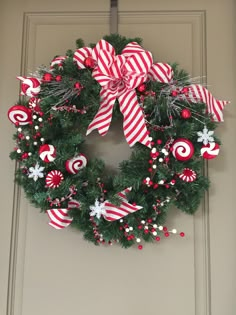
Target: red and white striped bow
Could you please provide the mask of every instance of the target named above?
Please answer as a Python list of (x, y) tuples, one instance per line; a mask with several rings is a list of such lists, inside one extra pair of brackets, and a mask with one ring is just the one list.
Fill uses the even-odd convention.
[(129, 203), (126, 196), (126, 193), (130, 192), (132, 188), (130, 187), (119, 193), (118, 194), (122, 202), (121, 203), (119, 206), (112, 204), (108, 201), (105, 201), (104, 205), (105, 209), (105, 215), (103, 215), (106, 220), (109, 221), (114, 221), (120, 219), (129, 214), (137, 211), (143, 208), (142, 206), (134, 205)]
[(149, 78), (165, 83), (170, 82), (173, 75), (170, 65), (158, 63), (154, 65), (152, 55), (149, 51), (145, 51), (141, 46), (134, 42), (129, 43), (123, 50), (121, 55), (116, 55), (113, 46), (104, 40), (100, 40), (97, 44), (94, 49), (86, 47), (77, 50), (74, 55), (74, 60), (76, 61), (79, 68), (85, 68), (84, 63), (87, 58), (91, 58), (97, 63), (92, 74), (101, 86), (100, 97), (101, 97), (100, 108), (88, 128), (87, 135), (96, 128), (103, 137), (107, 133), (111, 122), (113, 107), (117, 98), (120, 105), (120, 110), (124, 117), (123, 126), (125, 136), (129, 145), (132, 146), (137, 142), (139, 142), (146, 146), (150, 147), (150, 142), (146, 126), (143, 112), (139, 105), (135, 89)]
[(65, 209), (61, 208), (62, 209), (51, 209), (46, 211), (50, 219), (49, 225), (57, 229), (62, 229), (70, 225), (73, 220), (68, 214), (69, 209)]
[(185, 91), (182, 95), (180, 90), (180, 94), (177, 96), (180, 100), (186, 98), (188, 102), (197, 103), (201, 102), (206, 104), (207, 106), (207, 112), (212, 115), (212, 120), (219, 122), (223, 122), (223, 114), (222, 112), (226, 104), (230, 103), (231, 102), (227, 101), (218, 100), (215, 98), (213, 96), (206, 88), (200, 85), (196, 84), (192, 84), (181, 89)]

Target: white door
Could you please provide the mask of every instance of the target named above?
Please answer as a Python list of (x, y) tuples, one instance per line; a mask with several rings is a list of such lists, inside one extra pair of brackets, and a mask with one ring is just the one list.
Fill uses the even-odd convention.
[[(118, 32), (123, 35), (132, 37), (137, 36), (143, 38), (143, 47), (153, 52), (157, 61), (165, 62), (177, 62), (193, 76), (206, 76), (208, 85), (216, 97), (233, 100), (224, 111), (225, 123), (219, 127), (217, 132), (223, 144), (220, 156), (209, 164), (207, 170), (212, 183), (209, 193), (196, 215), (192, 217), (173, 211), (169, 219), (169, 224), (185, 231), (186, 235), (184, 239), (176, 238), (156, 244), (145, 245), (143, 252), (135, 249), (125, 250), (115, 246), (107, 248), (97, 247), (83, 240), (81, 234), (71, 229), (56, 231), (48, 226), (48, 218), (30, 206), (24, 195), (13, 183), (14, 163), (9, 160), (8, 155), (14, 144), (11, 138), (13, 130), (6, 117), (7, 110), (17, 99), (19, 84), (15, 79), (16, 75), (31, 72), (40, 64), (48, 64), (53, 56), (63, 54), (68, 48), (75, 49), (75, 39), (82, 37), (87, 43), (95, 42), (110, 31), (110, 1), (76, 0), (39, 1), (3, 0), (0, 4), (0, 31), (2, 42), (0, 53), (1, 74), (0, 97), (1, 101), (0, 116), (1, 172), (2, 176), (1, 189), (1, 215), (0, 242), (1, 253), (0, 264), (0, 313), (8, 315), (97, 314), (120, 314), (135, 315), (139, 314), (218, 315), (234, 315), (236, 307), (234, 295), (236, 290), (235, 279), (235, 267), (236, 263), (234, 223), (236, 219), (234, 201), (234, 180), (235, 176), (234, 157), (236, 152), (234, 137), (236, 132), (235, 113), (235, 50), (234, 29), (235, 9), (233, 0), (167, 1), (119, 0)], [(116, 19), (112, 19), (114, 32)], [(125, 158), (128, 150), (119, 159)], [(113, 160), (117, 152), (108, 159)]]

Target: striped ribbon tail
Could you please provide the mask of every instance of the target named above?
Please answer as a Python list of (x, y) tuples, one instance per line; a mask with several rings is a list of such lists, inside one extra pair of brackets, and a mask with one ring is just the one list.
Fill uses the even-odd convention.
[(208, 113), (213, 114), (212, 118), (214, 121), (221, 122), (223, 121), (223, 114), (222, 112), (226, 104), (231, 103), (228, 101), (223, 101), (215, 99), (211, 93), (204, 87), (200, 85), (194, 84), (193, 85), (187, 86), (188, 90), (188, 92), (186, 95), (187, 100), (193, 102), (193, 103), (202, 102), (206, 104)]
[(115, 221), (120, 219), (126, 216), (131, 213), (133, 213), (143, 208), (140, 206), (130, 204), (127, 200), (126, 193), (130, 192), (132, 188), (130, 187), (119, 193), (118, 194), (121, 200), (121, 202), (120, 206), (117, 206), (113, 204), (109, 203), (109, 201), (105, 202), (105, 206), (106, 214), (104, 217), (107, 221)]
[(50, 220), (49, 225), (50, 225), (56, 229), (62, 229), (70, 225), (73, 220), (68, 214), (69, 209), (51, 209), (46, 211), (48, 215)]
[(133, 91), (128, 91), (119, 96), (120, 110), (124, 117), (123, 122), (123, 127), (124, 133), (127, 143), (131, 146), (138, 142), (150, 148), (151, 143), (149, 139), (148, 131), (146, 127), (144, 115), (142, 110), (138, 103), (137, 96), (135, 90), (131, 90)]
[(90, 134), (93, 130), (97, 129), (100, 135), (105, 136), (107, 133), (109, 129), (112, 118), (112, 113), (114, 104), (116, 99), (116, 95), (109, 91), (104, 89), (102, 89), (100, 93), (101, 100), (100, 105), (100, 107), (97, 113), (91, 123), (89, 124), (86, 135)]

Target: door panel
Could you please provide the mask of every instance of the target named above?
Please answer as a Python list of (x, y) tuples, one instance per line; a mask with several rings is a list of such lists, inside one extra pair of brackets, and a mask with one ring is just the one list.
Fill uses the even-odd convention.
[[(234, 314), (235, 304), (233, 295), (235, 291), (235, 274), (234, 267), (236, 262), (234, 228), (235, 217), (234, 204), (234, 158), (235, 154), (234, 137), (236, 129), (235, 118), (235, 106), (229, 105), (225, 112), (225, 123), (217, 130), (223, 144), (221, 155), (206, 168), (212, 182), (212, 188), (194, 218), (173, 210), (168, 220), (168, 226), (186, 231), (186, 238), (173, 238), (164, 240), (159, 244), (145, 245), (143, 252), (135, 249), (125, 250), (115, 246), (108, 247), (97, 247), (83, 240), (81, 234), (71, 229), (57, 231), (48, 226), (48, 218), (29, 205), (21, 191), (13, 185), (14, 166), (7, 156), (14, 145), (9, 136), (13, 130), (6, 118), (7, 109), (17, 100), (19, 84), (15, 79), (16, 75), (34, 72), (37, 66), (44, 64), (48, 65), (53, 56), (75, 48), (75, 40), (81, 36), (87, 43), (95, 42), (109, 32), (109, 13), (110, 1), (75, 0), (59, 1), (5, 1), (1, 3), (0, 19), (3, 42), (0, 58), (2, 72), (0, 90), (1, 105), (0, 140), (3, 149), (1, 155), (1, 173), (3, 179), (1, 185), (2, 215), (3, 223), (0, 232), (1, 259), (0, 266), (0, 313), (9, 315), (68, 314), (110, 314), (117, 315), (121, 313), (132, 315), (147, 313), (151, 315), (158, 313), (208, 315)], [(118, 30), (122, 35), (143, 37), (143, 47), (153, 52), (156, 61), (177, 62), (193, 76), (205, 76), (210, 90), (219, 98), (235, 99), (233, 67), (235, 48), (233, 44), (233, 1), (201, 1), (155, 1), (119, 0)], [(99, 144), (94, 150), (112, 166), (130, 155), (130, 149), (118, 134), (120, 145), (115, 144), (113, 131), (108, 138), (100, 138), (93, 134), (88, 143), (89, 150), (99, 140)]]

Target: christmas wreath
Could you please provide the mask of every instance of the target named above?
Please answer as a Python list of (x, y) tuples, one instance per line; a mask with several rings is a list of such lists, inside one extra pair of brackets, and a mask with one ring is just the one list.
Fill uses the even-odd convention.
[[(96, 244), (111, 244), (115, 242), (126, 248), (136, 243), (141, 250), (143, 241), (160, 240), (161, 236), (167, 237), (177, 233), (176, 229), (169, 230), (164, 224), (170, 207), (174, 206), (187, 213), (193, 214), (198, 207), (205, 190), (209, 188), (209, 181), (202, 173), (203, 159), (214, 159), (219, 153), (219, 141), (214, 134), (217, 123), (223, 120), (222, 111), (227, 102), (218, 100), (203, 86), (192, 82), (188, 74), (174, 65), (153, 62), (152, 53), (141, 48), (141, 38), (129, 39), (116, 34), (105, 37), (96, 44), (85, 47), (82, 39), (76, 40), (77, 48), (75, 52), (68, 50), (65, 56), (55, 56), (49, 68), (41, 67), (31, 76), (20, 76), (22, 98), (8, 110), (8, 118), (17, 128), (14, 138), (16, 146), (9, 156), (20, 164), (16, 171), (16, 181), (23, 186), (26, 195), (32, 204), (48, 214), (51, 227), (61, 229), (70, 225), (82, 231), (86, 239)], [(102, 137), (107, 134), (112, 119), (122, 119), (124, 135), (129, 146), (133, 147), (130, 159), (122, 161), (116, 176), (109, 174), (103, 161), (95, 157), (88, 159), (84, 153), (86, 145), (86, 135), (96, 129)], [(180, 236), (185, 236), (181, 231)]]

